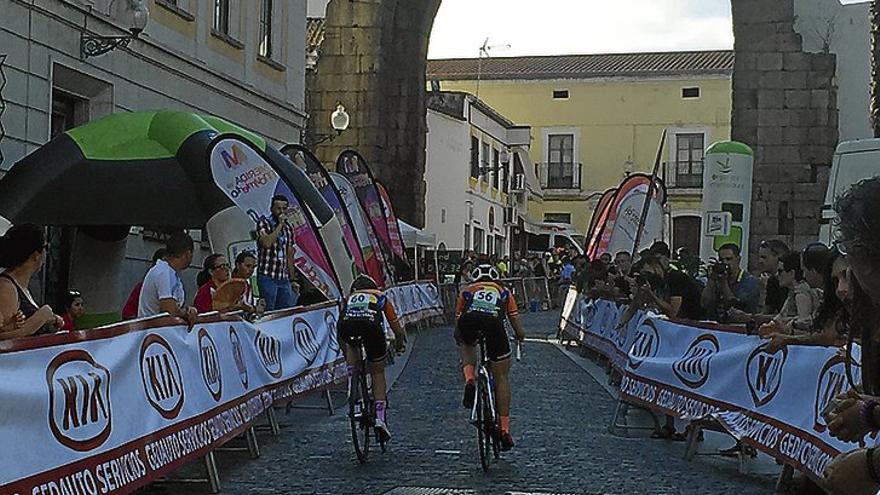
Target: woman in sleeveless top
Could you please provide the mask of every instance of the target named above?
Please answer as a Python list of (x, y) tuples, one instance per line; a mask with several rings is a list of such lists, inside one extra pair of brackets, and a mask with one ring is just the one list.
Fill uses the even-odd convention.
[(43, 230), (34, 224), (22, 224), (11, 227), (0, 239), (0, 268), (6, 269), (0, 276), (0, 314), (5, 316), (7, 320), (0, 320), (0, 340), (16, 338), (52, 332), (63, 325), (63, 319), (55, 314), (48, 305), (38, 306), (27, 288), (31, 278), (44, 262), (46, 246)]

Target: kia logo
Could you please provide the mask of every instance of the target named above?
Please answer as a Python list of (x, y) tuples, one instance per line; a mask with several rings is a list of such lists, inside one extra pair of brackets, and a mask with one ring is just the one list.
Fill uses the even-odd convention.
[(700, 387), (705, 384), (709, 377), (710, 363), (713, 356), (719, 352), (720, 346), (717, 337), (711, 334), (704, 334), (692, 342), (684, 355), (673, 364), (673, 372), (680, 381), (687, 386), (695, 389)]
[(184, 390), (182, 374), (179, 363), (172, 349), (166, 340), (157, 334), (150, 334), (143, 340), (140, 351), (140, 368), (145, 394), (152, 407), (163, 417), (167, 419), (173, 419), (178, 416), (184, 403)]
[(629, 351), (629, 364), (631, 368), (636, 369), (646, 360), (656, 357), (659, 350), (660, 342), (660, 337), (653, 320), (647, 319), (639, 325), (632, 345)]
[(282, 360), (281, 343), (278, 339), (259, 330), (255, 337), (254, 343), (260, 357), (263, 366), (269, 375), (277, 379), (281, 377), (283, 372)]
[(239, 374), (239, 378), (244, 389), (247, 390), (249, 382), (247, 367), (240, 338), (234, 326), (230, 326), (229, 331), (229, 338), (234, 362)]
[(765, 345), (761, 345), (751, 353), (746, 363), (746, 375), (751, 395), (756, 406), (760, 407), (772, 401), (779, 389), (782, 378), (784, 365), (787, 359), (788, 350), (785, 346), (772, 355), (765, 350)]
[(212, 338), (208, 333), (206, 329), (201, 328), (198, 333), (199, 346), (202, 374), (205, 384), (214, 400), (219, 402), (222, 396), (222, 378), (218, 352), (215, 344)]
[(309, 366), (316, 360), (319, 350), (316, 334), (312, 328), (306, 320), (302, 318), (296, 318), (293, 322), (293, 332), (295, 348), (298, 353), (303, 357)]
[(337, 332), (337, 320), (335, 315), (330, 311), (326, 311), (324, 317), (325, 325), (329, 334), (329, 349), (335, 353), (339, 353), (340, 349)]
[(50, 429), (57, 440), (68, 448), (82, 452), (90, 451), (100, 446), (109, 438), (112, 427), (112, 413), (110, 389), (111, 374), (107, 368), (96, 362), (90, 354), (83, 350), (69, 350), (57, 355), (47, 367), (46, 376), (49, 398), (49, 417)]
[[(847, 375), (846, 364), (846, 358), (842, 356), (836, 355), (825, 363), (820, 373), (817, 385), (815, 402), (814, 403), (814, 429), (818, 432), (824, 432), (827, 428), (827, 424), (822, 416), (822, 412), (835, 397), (850, 390), (851, 388)], [(854, 381), (860, 381), (860, 369), (851, 360), (851, 369)]]

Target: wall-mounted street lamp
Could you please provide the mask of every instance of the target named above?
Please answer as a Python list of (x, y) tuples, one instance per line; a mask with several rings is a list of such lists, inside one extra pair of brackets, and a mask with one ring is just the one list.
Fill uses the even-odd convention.
[(336, 132), (327, 134), (318, 134), (314, 136), (314, 141), (310, 144), (314, 146), (334, 140), (350, 127), (351, 119), (344, 106), (340, 103), (338, 103), (335, 111), (331, 115), (330, 120), (331, 128)]
[[(129, 35), (111, 36), (91, 35), (87, 34), (87, 27), (88, 17), (92, 15), (92, 6), (86, 16), (80, 40), (80, 55), (83, 60), (92, 57), (100, 56), (116, 49), (126, 47), (134, 39), (138, 38), (145, 28), (149, 19), (149, 11), (144, 0), (125, 0), (127, 6), (125, 11), (128, 22)], [(110, 3), (111, 9), (115, 0)]]

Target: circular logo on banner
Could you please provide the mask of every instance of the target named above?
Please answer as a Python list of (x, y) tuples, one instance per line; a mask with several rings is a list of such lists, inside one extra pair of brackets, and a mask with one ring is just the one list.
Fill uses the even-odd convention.
[(649, 319), (645, 319), (638, 327), (633, 343), (629, 351), (629, 364), (633, 369), (637, 369), (646, 360), (657, 356), (660, 345), (660, 337), (653, 320)]
[(184, 404), (185, 395), (182, 375), (179, 363), (171, 347), (165, 339), (156, 334), (149, 334), (143, 340), (140, 351), (140, 368), (145, 394), (152, 407), (163, 417), (167, 419), (173, 419), (178, 416)]
[(303, 357), (308, 365), (314, 364), (319, 352), (319, 347), (315, 332), (306, 320), (302, 318), (296, 318), (293, 322), (293, 332), (295, 348), (298, 353)]
[(110, 387), (111, 374), (109, 370), (100, 364), (85, 350), (69, 350), (59, 354), (47, 366), (46, 376), (49, 398), (49, 424), (53, 435), (62, 445), (80, 452), (90, 451), (102, 445), (110, 436), (112, 425), (112, 413)]
[(234, 326), (230, 326), (229, 331), (229, 336), (233, 358), (235, 364), (239, 374), (239, 378), (244, 389), (247, 390), (249, 382), (247, 367), (241, 341)]
[[(835, 355), (825, 363), (818, 378), (814, 408), (814, 429), (820, 433), (826, 431), (827, 425), (822, 413), (835, 397), (850, 390), (851, 386), (847, 377), (845, 356)], [(859, 365), (851, 360), (851, 369), (855, 383), (860, 383), (861, 374)]]
[(325, 325), (329, 333), (329, 347), (331, 351), (338, 354), (340, 351), (340, 346), (338, 341), (337, 328), (337, 320), (335, 315), (330, 311), (325, 311), (324, 317)]
[(772, 401), (779, 389), (788, 352), (788, 348), (784, 347), (775, 353), (771, 354), (765, 350), (766, 343), (756, 348), (750, 355), (746, 363), (746, 375), (751, 395), (756, 406), (760, 407)]
[(719, 352), (720, 346), (717, 337), (711, 334), (704, 334), (692, 342), (684, 355), (673, 364), (673, 372), (680, 381), (687, 386), (695, 389), (700, 387), (705, 384), (709, 377), (710, 363), (713, 356)]
[(221, 370), (219, 360), (219, 355), (215, 343), (205, 328), (200, 328), (198, 334), (201, 366), (203, 379), (208, 390), (215, 401), (219, 402), (222, 396), (222, 383)]
[(283, 372), (281, 346), (281, 342), (274, 337), (261, 331), (257, 331), (254, 342), (254, 344), (259, 354), (262, 365), (270, 376), (277, 379), (281, 377)]

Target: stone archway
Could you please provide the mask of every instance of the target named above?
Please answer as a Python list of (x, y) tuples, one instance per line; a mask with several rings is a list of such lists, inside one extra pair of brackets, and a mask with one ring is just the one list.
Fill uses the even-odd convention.
[(346, 148), (355, 148), (368, 160), (377, 176), (387, 187), (399, 215), (404, 221), (420, 227), (424, 225), (426, 117), (425, 91), (427, 50), (434, 19), (442, 0), (331, 0), (327, 7), (319, 60), (308, 79), (309, 131), (314, 134), (328, 133), (328, 117), (340, 101), (352, 117), (350, 129), (336, 140), (318, 146), (315, 151), (322, 161), (332, 167), (338, 154)]

